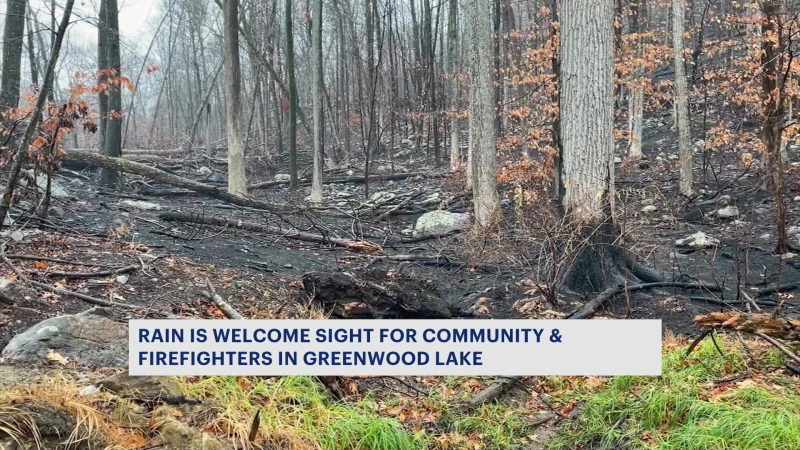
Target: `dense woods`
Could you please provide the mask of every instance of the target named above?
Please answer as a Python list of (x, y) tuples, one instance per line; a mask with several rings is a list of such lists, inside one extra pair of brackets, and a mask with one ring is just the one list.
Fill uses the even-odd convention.
[[(97, 429), (110, 448), (147, 448), (170, 420), (195, 427), (164, 448), (195, 448), (202, 434), (240, 448), (493, 448), (540, 448), (539, 431), (556, 448), (788, 449), (800, 442), (797, 356), (800, 272), (800, 1), (796, 0), (231, 0), (49, 1), (7, 0), (1, 3), (3, 34), (0, 86), (0, 261), (0, 350), (0, 367), (36, 346), (25, 341), (44, 320), (100, 323), (97, 351), (64, 344), (62, 354), (45, 347), (31, 358), (67, 367), (60, 358), (98, 368), (119, 352), (128, 318), (382, 318), (662, 319), (664, 330), (665, 378), (630, 390), (599, 376), (576, 381), (517, 377), (459, 381), (417, 378), (375, 380), (313, 377), (266, 383), (263, 379), (188, 381), (182, 392), (230, 402), (202, 411), (177, 408), (156, 426), (107, 424)], [(266, 398), (309, 398), (319, 396), (313, 421), (292, 416)], [(22, 418), (11, 427), (0, 382), (0, 449), (8, 436), (36, 435)], [(710, 440), (698, 444), (672, 418), (696, 414)], [(785, 408), (765, 408), (756, 395), (722, 397), (741, 382)], [(340, 441), (323, 431), (346, 419), (362, 424)], [(375, 431), (352, 418), (366, 415), (387, 436), (365, 445)], [(739, 427), (763, 422), (769, 430), (751, 428), (753, 439), (740, 439)], [(727, 356), (718, 348), (717, 331), (735, 350)], [(151, 400), (140, 405), (150, 418), (158, 411)], [(488, 416), (509, 418), (494, 426), (481, 425)], [(90, 304), (111, 312), (83, 311)]]

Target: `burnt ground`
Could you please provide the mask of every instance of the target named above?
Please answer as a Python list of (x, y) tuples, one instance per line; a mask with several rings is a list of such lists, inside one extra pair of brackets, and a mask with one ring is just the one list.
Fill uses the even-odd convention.
[[(30, 278), (100, 298), (141, 306), (141, 310), (115, 309), (118, 318), (159, 317), (163, 313), (189, 317), (220, 317), (220, 313), (203, 294), (207, 277), (218, 292), (249, 318), (307, 315), (308, 298), (302, 290), (301, 276), (308, 272), (356, 271), (368, 268), (428, 282), (442, 299), (465, 310), (478, 303), (482, 318), (558, 317), (580, 305), (583, 299), (566, 299), (558, 305), (548, 305), (530, 279), (539, 267), (535, 246), (544, 241), (541, 234), (517, 221), (512, 201), (504, 203), (505, 222), (495, 236), (477, 236), (470, 232), (419, 242), (403, 242), (422, 211), (375, 219), (383, 210), (360, 208), (365, 200), (363, 183), (325, 185), (326, 209), (291, 213), (272, 213), (236, 207), (195, 194), (152, 195), (153, 189), (172, 189), (128, 176), (125, 193), (101, 191), (86, 180), (65, 173), (56, 178), (73, 197), (54, 200), (57, 218), (51, 216), (49, 224), (20, 218), (12, 229), (23, 233), (11, 236), (5, 253), (43, 256), (116, 267), (139, 263), (140, 269), (120, 281), (114, 276), (80, 279), (51, 276), (50, 271), (85, 272), (101, 269), (54, 262), (12, 259), (15, 266), (28, 271)], [(775, 207), (768, 193), (759, 191), (756, 173), (744, 173), (737, 154), (711, 154), (713, 172), (704, 183), (699, 152), (696, 159), (695, 188), (709, 192), (688, 204), (677, 196), (677, 162), (669, 158), (677, 152), (674, 133), (668, 129), (668, 119), (648, 118), (644, 145), (647, 161), (623, 160), (617, 167), (618, 205), (626, 247), (673, 280), (710, 282), (724, 288), (722, 293), (688, 292), (673, 288), (637, 292), (617, 299), (601, 312), (606, 316), (663, 319), (665, 328), (680, 334), (697, 334), (691, 320), (697, 314), (724, 309), (745, 309), (740, 290), (753, 295), (756, 289), (800, 282), (800, 255), (783, 261), (773, 251), (776, 242)], [(444, 257), (449, 262), (445, 266), (391, 260), (335, 247), (233, 228), (161, 221), (160, 212), (180, 211), (350, 238), (365, 239), (383, 246), (383, 256), (409, 254)], [(13, 308), (0, 303), (0, 349), (15, 334), (49, 316), (78, 312), (90, 306), (81, 300), (24, 287), (26, 299)], [(370, 192), (391, 192), (400, 200), (415, 192), (422, 200), (437, 192), (442, 200), (459, 196), (462, 179), (458, 174), (442, 178), (414, 177), (403, 181), (371, 182)], [(792, 166), (787, 177), (788, 226), (800, 226), (800, 201), (792, 201), (800, 192), (800, 167)], [(701, 230), (721, 242), (717, 248), (690, 251), (676, 248), (675, 241)], [(294, 201), (285, 186), (253, 191), (254, 196), (278, 202)], [(195, 172), (202, 162), (170, 169), (183, 176), (220, 182), (225, 176), (222, 171), (203, 178)], [(710, 219), (702, 216), (718, 209), (720, 200), (739, 209), (739, 219)], [(782, 313), (797, 316), (800, 303), (788, 293)], [(148, 210), (125, 204), (124, 200), (155, 202), (161, 210)], [(419, 158), (408, 170), (434, 171), (429, 161)], [(757, 298), (768, 311), (778, 299), (774, 294)], [(451, 203), (450, 211), (464, 212), (469, 206), (463, 199)], [(790, 144), (790, 162), (799, 160), (800, 144)], [(33, 200), (28, 192), (20, 205), (23, 209)], [(522, 214), (539, 214), (530, 207), (522, 207)], [(514, 195), (510, 187), (502, 193), (506, 199)], [(11, 270), (3, 264), (2, 275), (11, 276)], [(642, 212), (642, 207), (655, 206), (654, 212)], [(308, 194), (308, 187), (303, 187), (300, 198)], [(13, 218), (22, 210), (15, 208)]]

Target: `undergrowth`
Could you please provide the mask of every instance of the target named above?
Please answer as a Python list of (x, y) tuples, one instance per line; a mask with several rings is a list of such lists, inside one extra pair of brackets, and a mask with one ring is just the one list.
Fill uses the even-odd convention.
[[(551, 444), (555, 449), (571, 449), (587, 446), (606, 448), (688, 450), (795, 450), (800, 448), (800, 382), (767, 368), (781, 361), (781, 357), (776, 351), (765, 349), (757, 356), (758, 362), (749, 356), (740, 343), (734, 340), (716, 338), (719, 349), (712, 340), (706, 339), (684, 360), (687, 349), (685, 345), (665, 351), (663, 361), (663, 377), (616, 377), (606, 381), (604, 388), (592, 392), (588, 389), (576, 389), (572, 395), (583, 403), (579, 418)], [(751, 352), (757, 352), (749, 342)]]

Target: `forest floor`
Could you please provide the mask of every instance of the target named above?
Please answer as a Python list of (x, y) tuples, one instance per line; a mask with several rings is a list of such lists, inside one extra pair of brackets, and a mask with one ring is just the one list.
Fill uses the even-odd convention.
[[(206, 294), (208, 281), (222, 297), (247, 318), (319, 317), (302, 285), (302, 276), (309, 272), (386, 272), (388, 277), (416, 280), (448, 304), (482, 318), (560, 318), (587, 300), (570, 296), (551, 304), (535, 281), (547, 252), (547, 237), (534, 227), (536, 212), (515, 207), (514, 186), (503, 186), (503, 221), (493, 233), (480, 234), (470, 231), (428, 240), (411, 240), (410, 230), (421, 213), (405, 206), (446, 202), (450, 212), (464, 212), (469, 206), (461, 192), (462, 174), (370, 183), (370, 204), (360, 183), (325, 185), (326, 209), (276, 213), (241, 208), (191, 193), (152, 195), (153, 190), (170, 188), (127, 177), (129, 188), (125, 193), (102, 191), (83, 178), (67, 175), (56, 178), (69, 195), (55, 199), (49, 223), (19, 218), (6, 235), (9, 259), (30, 278), (94, 297), (134, 305), (141, 309), (114, 309), (115, 319), (156, 318), (169, 314), (190, 318), (224, 318)], [(740, 292), (749, 292), (766, 312), (783, 300), (782, 316), (800, 317), (800, 302), (790, 291), (800, 283), (800, 256), (776, 255), (775, 205), (769, 194), (759, 190), (757, 176), (744, 170), (737, 154), (711, 154), (707, 180), (694, 185), (708, 194), (688, 203), (678, 197), (675, 137), (663, 120), (653, 118), (646, 125), (645, 161), (621, 160), (617, 167), (618, 207), (624, 246), (673, 281), (701, 281), (719, 286), (722, 292), (691, 294), (676, 288), (640, 291), (609, 303), (598, 316), (663, 319), (665, 334), (665, 367), (677, 369), (687, 364), (674, 359), (700, 331), (691, 321), (696, 315), (719, 310), (744, 310), (747, 303)], [(538, 378), (525, 379), (497, 404), (466, 413), (453, 407), (478, 392), (491, 381), (470, 378), (352, 379), (346, 387), (353, 413), (398, 419), (413, 438), (409, 448), (542, 448), (542, 440), (563, 448), (613, 442), (629, 449), (680, 438), (687, 430), (671, 432), (669, 420), (629, 423), (641, 408), (657, 408), (676, 399), (640, 399), (642, 406), (608, 393), (625, 388), (622, 382), (636, 384), (639, 393), (664, 389), (647, 381)], [(720, 360), (713, 347), (702, 346), (694, 363), (706, 367), (694, 378), (666, 379), (686, 388), (685, 395), (706, 400), (721, 379), (752, 380), (745, 388), (797, 390), (797, 384), (764, 364), (753, 364), (737, 349)], [(47, 317), (81, 312), (91, 306), (77, 298), (27, 289), (24, 301), (10, 308), (0, 302), (0, 349), (15, 335)], [(370, 241), (383, 247), (381, 256), (244, 229), (160, 220), (160, 214), (177, 211), (215, 218)], [(788, 226), (800, 226), (800, 166), (791, 165), (787, 178)], [(719, 245), (705, 249), (684, 249), (675, 242), (698, 232), (719, 240)], [(85, 272), (136, 265), (132, 273), (89, 278), (64, 277), (51, 272)], [(275, 202), (293, 202), (285, 185), (252, 191), (252, 195)], [(179, 175), (200, 180), (224, 180), (224, 172), (200, 176), (194, 164), (175, 169)], [(404, 164), (404, 170), (436, 172), (426, 157)], [(579, 434), (568, 424), (560, 437), (552, 438), (563, 422), (576, 423), (587, 420)], [(726, 205), (739, 209), (733, 217), (711, 217)], [(789, 144), (790, 161), (800, 161), (800, 143)], [(414, 255), (428, 259), (403, 261), (391, 259), (393, 255)], [(265, 389), (308, 389), (299, 381), (302, 386), (268, 385)], [(382, 213), (408, 198), (408, 204), (379, 219)], [(800, 401), (792, 395), (781, 401), (796, 409)], [(533, 425), (543, 413), (554, 417), (542, 426)], [(771, 295), (764, 290), (780, 286), (790, 292)], [(25, 197), (12, 217), (34, 201)], [(625, 406), (626, 416), (603, 414)], [(2, 266), (0, 275), (13, 278), (10, 268)], [(702, 154), (698, 151), (696, 165), (702, 167)], [(695, 179), (704, 180), (703, 172), (697, 169)], [(800, 228), (790, 238), (800, 241)], [(186, 388), (198, 390), (195, 379)], [(427, 431), (427, 440), (414, 441)], [(741, 445), (721, 448), (760, 448)]]

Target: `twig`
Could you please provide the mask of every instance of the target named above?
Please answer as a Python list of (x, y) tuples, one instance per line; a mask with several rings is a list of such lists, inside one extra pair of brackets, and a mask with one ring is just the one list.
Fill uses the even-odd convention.
[(77, 266), (94, 267), (111, 267), (105, 264), (100, 264), (80, 262), (66, 260), (33, 255), (9, 254), (5, 256), (9, 259), (20, 259), (24, 260), (45, 261)]
[(792, 360), (796, 363), (800, 364), (800, 358), (777, 340), (769, 336), (762, 332), (755, 332), (754, 334), (760, 337), (768, 342), (774, 346)]
[[(54, 271), (41, 274), (42, 276), (51, 277), (61, 277), (71, 279), (80, 279), (102, 277), (123, 274), (133, 272), (139, 269), (140, 265), (131, 265), (117, 269), (94, 272), (66, 272)], [(28, 271), (28, 273), (37, 274), (33, 271)]]

